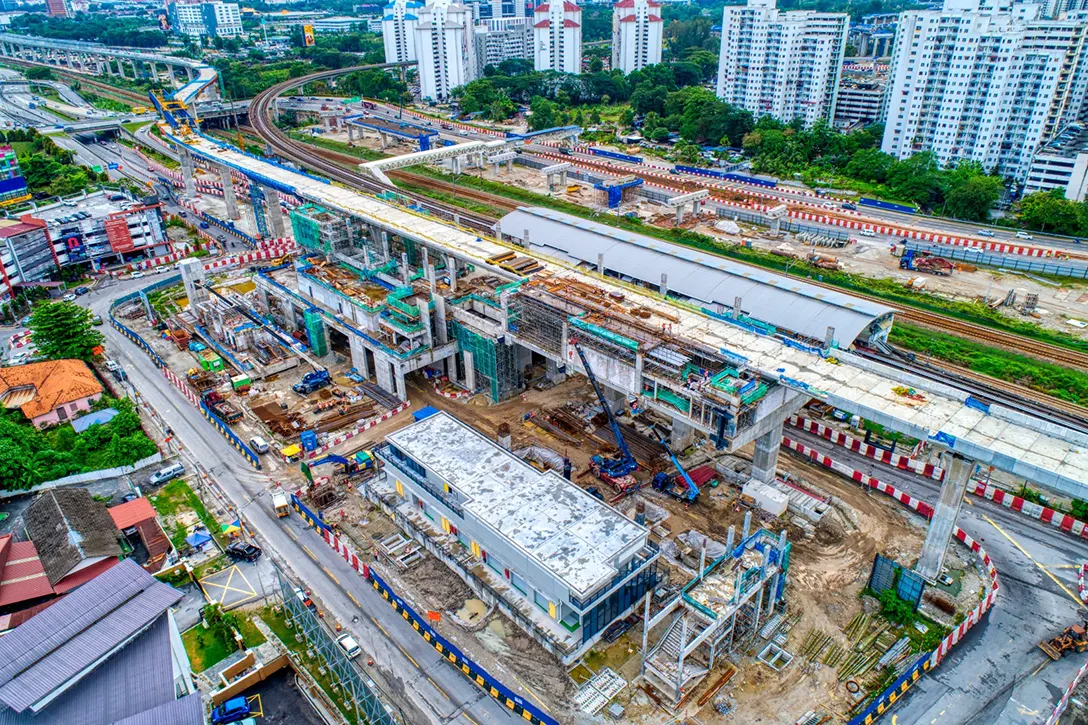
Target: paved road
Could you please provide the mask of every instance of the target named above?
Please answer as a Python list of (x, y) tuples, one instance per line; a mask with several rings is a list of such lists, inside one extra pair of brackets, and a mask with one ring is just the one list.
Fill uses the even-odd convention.
[[(1077, 568), (1088, 559), (1088, 543), (1040, 522), (969, 494), (958, 520), (959, 527), (984, 545), (999, 573), (999, 601), (980, 626), (974, 628), (931, 675), (923, 678), (893, 713), (901, 724), (925, 723), (955, 725), (1034, 725), (1045, 719), (1085, 658), (1072, 656), (1054, 663), (1037, 648), (1037, 643), (1088, 617), (1088, 611), (1076, 602)], [(787, 436), (925, 501), (936, 504), (940, 483), (884, 465), (794, 428), (787, 428)]]
[[(376, 666), (367, 670), (403, 710), (407, 721), (415, 725), (450, 722), (487, 723), (512, 723), (519, 720), (451, 667), (398, 616), (381, 598), (296, 515), (279, 520), (271, 509), (268, 478), (250, 467), (177, 391), (168, 385), (144, 353), (108, 325), (104, 329), (110, 354), (124, 366), (133, 385), (171, 426), (191, 466), (199, 460), (255, 530), (262, 548), (314, 592), (328, 614), (343, 623), (373, 658)], [(88, 300), (92, 310), (105, 316), (111, 300), (141, 285), (124, 281)]]

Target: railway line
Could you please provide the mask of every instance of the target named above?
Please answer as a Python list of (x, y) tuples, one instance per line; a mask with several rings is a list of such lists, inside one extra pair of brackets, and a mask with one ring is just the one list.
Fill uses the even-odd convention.
[[(404, 62), (351, 67), (306, 75), (273, 86), (259, 94), (251, 101), (249, 115), (252, 129), (280, 156), (308, 169), (355, 188), (377, 193), (393, 191), (437, 217), (483, 233), (490, 233), (495, 220), (490, 217), (466, 211), (458, 207), (437, 202), (424, 196), (403, 191), (394, 186), (384, 184), (371, 177), (350, 170), (316, 152), (313, 147), (293, 140), (277, 128), (270, 118), (270, 112), (277, 97), (286, 91), (312, 82), (356, 71), (382, 69), (403, 66)], [(353, 158), (353, 163), (358, 165), (358, 160)]]
[(22, 67), (40, 67), (47, 68), (61, 76), (74, 79), (82, 84), (90, 86), (123, 100), (138, 103), (145, 106), (149, 104), (149, 100), (146, 94), (141, 95), (137, 92), (119, 88), (113, 85), (94, 80), (86, 74), (60, 68), (53, 65), (11, 58), (3, 58), (4, 64)]

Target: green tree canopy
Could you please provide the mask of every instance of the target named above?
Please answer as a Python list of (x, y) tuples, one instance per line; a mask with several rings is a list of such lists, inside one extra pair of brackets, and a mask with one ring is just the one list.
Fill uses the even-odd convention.
[(42, 302), (35, 305), (31, 314), (30, 325), (33, 339), (40, 354), (51, 360), (70, 359), (80, 359), (88, 362), (94, 357), (93, 349), (103, 344), (104, 338), (92, 325), (92, 315), (90, 311), (72, 302), (60, 301), (58, 302)]

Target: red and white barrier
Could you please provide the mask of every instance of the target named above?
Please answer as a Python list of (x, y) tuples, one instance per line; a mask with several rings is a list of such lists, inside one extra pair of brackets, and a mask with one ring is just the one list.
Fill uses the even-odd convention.
[(1069, 515), (1026, 500), (980, 481), (971, 481), (968, 486), (968, 492), (980, 497), (985, 498), (1008, 508), (1049, 524), (1053, 527), (1069, 533), (1080, 538), (1088, 539), (1088, 524)]
[(407, 409), (410, 405), (410, 401), (404, 401), (404, 402), (380, 416), (372, 419), (350, 431), (335, 437), (328, 443), (306, 454), (307, 459), (312, 459), (323, 453), (333, 447), (342, 443), (383, 422), (388, 420)]
[(1078, 593), (1082, 602), (1088, 603), (1088, 589), (1085, 585), (1085, 575), (1088, 570), (1088, 563), (1084, 563), (1080, 568), (1078, 572)]
[(853, 437), (833, 427), (799, 416), (791, 416), (789, 423), (799, 429), (822, 437), (833, 443), (858, 453), (881, 463), (904, 470), (908, 470), (938, 481), (943, 479), (944, 471), (941, 467), (912, 457), (891, 452)]
[[(940, 663), (947, 654), (995, 603), (999, 588), (998, 573), (989, 556), (978, 542), (974, 540), (957, 526), (954, 530), (954, 536), (979, 556), (990, 579), (988, 592), (983, 599), (950, 634), (945, 637), (933, 654), (931, 665), (935, 666)], [(838, 473), (891, 497), (929, 519), (934, 515), (934, 507), (930, 504), (916, 499), (875, 478), (853, 469), (830, 458), (809, 447), (784, 437), (783, 445)]]
[(185, 396), (195, 407), (199, 407), (199, 399), (195, 391), (188, 385), (187, 381), (179, 376), (167, 367), (163, 368), (164, 377), (176, 388), (185, 395)]
[(435, 393), (445, 398), (456, 400), (463, 400), (472, 397), (472, 393), (466, 390), (458, 390), (453, 392), (449, 392), (442, 389), (436, 382), (433, 387)]
[(1066, 689), (1061, 699), (1043, 725), (1056, 725), (1067, 706), (1072, 693), (1082, 680), (1088, 671), (1088, 663), (1085, 663), (1078, 671), (1071, 683)]

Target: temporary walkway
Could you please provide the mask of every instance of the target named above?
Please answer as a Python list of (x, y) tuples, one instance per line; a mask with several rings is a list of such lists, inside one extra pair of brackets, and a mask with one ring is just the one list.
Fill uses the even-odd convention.
[[(991, 465), (1071, 496), (1088, 499), (1088, 435), (997, 406), (986, 406), (953, 387), (922, 379), (843, 353), (829, 359), (816, 350), (747, 330), (713, 311), (697, 311), (601, 278), (595, 282), (604, 288), (615, 285), (614, 293), (626, 296), (627, 303), (660, 310), (677, 320), (672, 334), (709, 346), (766, 378), (915, 438), (930, 438), (983, 465)], [(510, 250), (506, 245), (397, 206), (248, 155), (201, 135), (171, 139), (210, 162), (226, 165), (262, 183), (358, 219), (503, 276), (509, 276), (485, 260)], [(553, 278), (584, 282), (588, 273), (562, 261), (531, 252)]]

